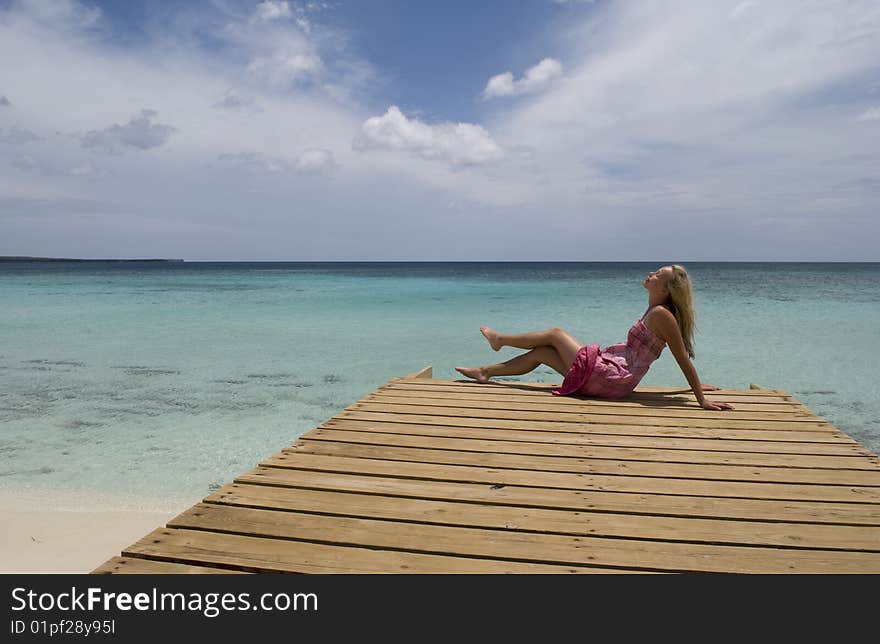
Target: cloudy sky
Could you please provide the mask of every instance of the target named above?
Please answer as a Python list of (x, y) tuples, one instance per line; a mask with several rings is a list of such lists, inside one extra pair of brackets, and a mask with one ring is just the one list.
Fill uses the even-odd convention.
[(759, 1), (557, 0), (408, 2), (404, 0), (202, 1), (0, 0), (0, 255), (87, 257), (171, 257), (192, 260), (403, 260), (880, 261), (880, 6), (876, 0)]

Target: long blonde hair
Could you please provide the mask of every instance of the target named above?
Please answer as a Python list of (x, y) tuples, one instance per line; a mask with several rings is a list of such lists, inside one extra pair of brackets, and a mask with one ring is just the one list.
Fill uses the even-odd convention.
[(677, 322), (688, 354), (691, 359), (695, 357), (693, 346), (693, 338), (696, 327), (691, 280), (685, 268), (679, 265), (671, 265), (674, 274), (668, 281), (666, 287), (669, 292), (669, 302)]

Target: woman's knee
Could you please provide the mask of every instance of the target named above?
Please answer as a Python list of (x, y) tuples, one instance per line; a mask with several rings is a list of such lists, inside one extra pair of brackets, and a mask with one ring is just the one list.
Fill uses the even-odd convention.
[(558, 349), (562, 346), (566, 347), (572, 344), (577, 344), (577, 340), (563, 328), (557, 326), (550, 329), (551, 345)]
[(551, 344), (563, 361), (570, 364), (573, 360), (581, 346), (581, 343), (569, 333), (560, 327), (553, 327), (551, 337), (552, 341)]

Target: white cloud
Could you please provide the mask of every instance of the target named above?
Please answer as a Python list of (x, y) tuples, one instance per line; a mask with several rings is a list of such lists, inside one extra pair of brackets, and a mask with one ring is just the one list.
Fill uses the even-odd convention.
[(508, 71), (490, 78), (483, 92), (483, 99), (498, 97), (509, 96), (539, 92), (547, 88), (551, 81), (562, 75), (562, 66), (560, 62), (551, 58), (544, 58), (536, 65), (527, 70), (522, 78), (515, 80), (513, 74)]
[(7, 97), (5, 96), (0, 95), (0, 107), (11, 107), (11, 103)]
[[(865, 239), (877, 241), (880, 230), (872, 215), (880, 206), (880, 189), (860, 180), (860, 190), (838, 195), (835, 186), (875, 174), (880, 158), (851, 114), (871, 96), (871, 84), (880, 69), (880, 6), (872, 2), (752, 3), (730, 2), (694, 3), (675, 11), (663, 0), (643, 0), (638, 3), (604, 3), (568, 34), (574, 47), (566, 53), (565, 83), (555, 83), (533, 100), (496, 113), (485, 123), (506, 149), (528, 148), (534, 159), (508, 175), (531, 187), (534, 202), (552, 204), (555, 212), (580, 213), (567, 228), (592, 239), (603, 236), (585, 224), (607, 218), (619, 222), (629, 257), (652, 255), (657, 243), (694, 259), (788, 259), (842, 256), (865, 259), (877, 256)], [(834, 232), (835, 247), (827, 246), (832, 221), (845, 222), (846, 231)], [(640, 233), (660, 221), (666, 222), (653, 240)], [(725, 222), (723, 240), (713, 235), (709, 222)], [(789, 230), (795, 223), (804, 231), (795, 244)]]
[(16, 127), (12, 127), (7, 130), (0, 128), (0, 143), (19, 145), (28, 143), (40, 140), (40, 137), (28, 129), (24, 129)]
[(283, 159), (255, 152), (239, 152), (237, 153), (225, 153), (218, 156), (218, 160), (222, 161), (236, 167), (260, 174), (278, 174), (291, 171), (291, 164), (287, 161)]
[(758, 8), (758, 2), (755, 0), (745, 0), (733, 8), (729, 15), (731, 19), (736, 20), (744, 16), (749, 12)]
[(147, 150), (163, 145), (176, 129), (170, 125), (151, 122), (159, 114), (154, 110), (144, 109), (137, 115), (133, 117), (124, 125), (115, 124), (102, 130), (92, 130), (83, 135), (81, 143), (83, 147), (102, 151), (113, 154), (120, 154), (129, 148)]
[(254, 108), (254, 103), (251, 98), (242, 96), (233, 90), (229, 90), (222, 96), (224, 97), (212, 105), (217, 108), (232, 110), (244, 108)]
[(306, 18), (298, 16), (296, 19), (296, 22), (300, 29), (306, 33), (310, 33), (312, 27), (310, 22)]
[(500, 160), (504, 155), (503, 151), (482, 126), (468, 123), (443, 123), (431, 125), (406, 117), (397, 106), (391, 105), (384, 115), (369, 118), (363, 124), (359, 135), (354, 142), (355, 149), (383, 149), (402, 150), (417, 154), (426, 159), (441, 159), (449, 161), (455, 166), (478, 165)]
[(248, 67), (248, 73), (255, 79), (277, 89), (285, 89), (300, 81), (318, 75), (322, 69), (322, 60), (317, 55), (306, 53), (298, 53), (279, 51), (270, 56), (255, 58)]
[(293, 18), (298, 27), (307, 34), (311, 32), (312, 24), (306, 16), (307, 12), (319, 10), (326, 8), (314, 5), (307, 5), (304, 8), (286, 1), (267, 0), (260, 3), (256, 6), (253, 18), (254, 22), (271, 22), (289, 18)]
[[(323, 4), (274, 3), (259, 6), (245, 15), (229, 9), (221, 22), (215, 15), (211, 29), (200, 24), (190, 27), (189, 39), (199, 49), (206, 32), (223, 43), (220, 65), (216, 68), (228, 73), (238, 67), (239, 75), (231, 84), (241, 95), (222, 99), (220, 107), (231, 107), (243, 95), (256, 95), (267, 89), (276, 94), (302, 93), (321, 94), (341, 104), (356, 107), (359, 95), (375, 81), (376, 73), (372, 65), (351, 50), (349, 34), (341, 28), (311, 23), (311, 17), (330, 7)], [(218, 0), (212, 3), (215, 7), (227, 5)], [(218, 64), (209, 57), (205, 64)]]
[(861, 114), (858, 118), (859, 121), (867, 121), (880, 120), (880, 106), (876, 107), (871, 107)]
[(287, 1), (266, 0), (256, 5), (255, 12), (256, 19), (264, 21), (271, 21), (283, 18), (288, 18), (292, 16), (291, 8)]
[(100, 179), (113, 175), (111, 171), (95, 164), (90, 160), (83, 161), (71, 165), (70, 160), (64, 159), (45, 158), (31, 154), (19, 154), (11, 158), (10, 165), (17, 170), (26, 174), (39, 175), (44, 178), (52, 179), (57, 178)]
[(307, 148), (292, 161), (279, 157), (257, 152), (224, 153), (218, 156), (218, 160), (229, 166), (241, 169), (257, 175), (278, 175), (288, 173), (295, 173), (303, 175), (310, 175), (325, 174), (333, 171), (337, 166), (332, 151), (321, 148)]
[(29, 20), (59, 29), (68, 31), (96, 27), (102, 19), (102, 13), (98, 7), (86, 5), (74, 0), (14, 0), (12, 8), (19, 13), (27, 16)]
[[(325, 70), (322, 52), (328, 50), (336, 59), (343, 60), (343, 56), (335, 35), (327, 30), (318, 30), (314, 33), (303, 9), (293, 3), (281, 2), (270, 2), (259, 4), (250, 19), (238, 20), (232, 19), (224, 25), (218, 34), (235, 59), (246, 61), (241, 80), (236, 86), (242, 89), (254, 91), (267, 88), (280, 93), (320, 88), (320, 80)], [(291, 20), (300, 28), (291, 28)]]
[(303, 151), (296, 160), (295, 166), (297, 171), (303, 174), (324, 174), (333, 171), (336, 167), (334, 156), (331, 150), (320, 148), (311, 148)]
[(91, 161), (87, 161), (68, 169), (67, 172), (70, 176), (87, 179), (99, 179), (111, 176), (111, 172), (105, 168), (98, 166)]
[(45, 165), (33, 156), (28, 154), (21, 154), (14, 157), (11, 162), (12, 166), (21, 171), (26, 172), (41, 172), (45, 170)]

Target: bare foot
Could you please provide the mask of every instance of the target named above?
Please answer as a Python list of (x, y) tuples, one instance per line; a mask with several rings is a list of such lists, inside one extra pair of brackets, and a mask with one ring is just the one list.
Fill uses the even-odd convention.
[(491, 347), (495, 351), (499, 351), (503, 345), (500, 341), (499, 334), (487, 326), (481, 326), (480, 329), (481, 332), (488, 341)]
[(469, 379), (470, 378), (480, 383), (487, 383), (489, 379), (484, 369), (478, 367), (472, 368), (459, 368), (457, 367), (454, 369)]

